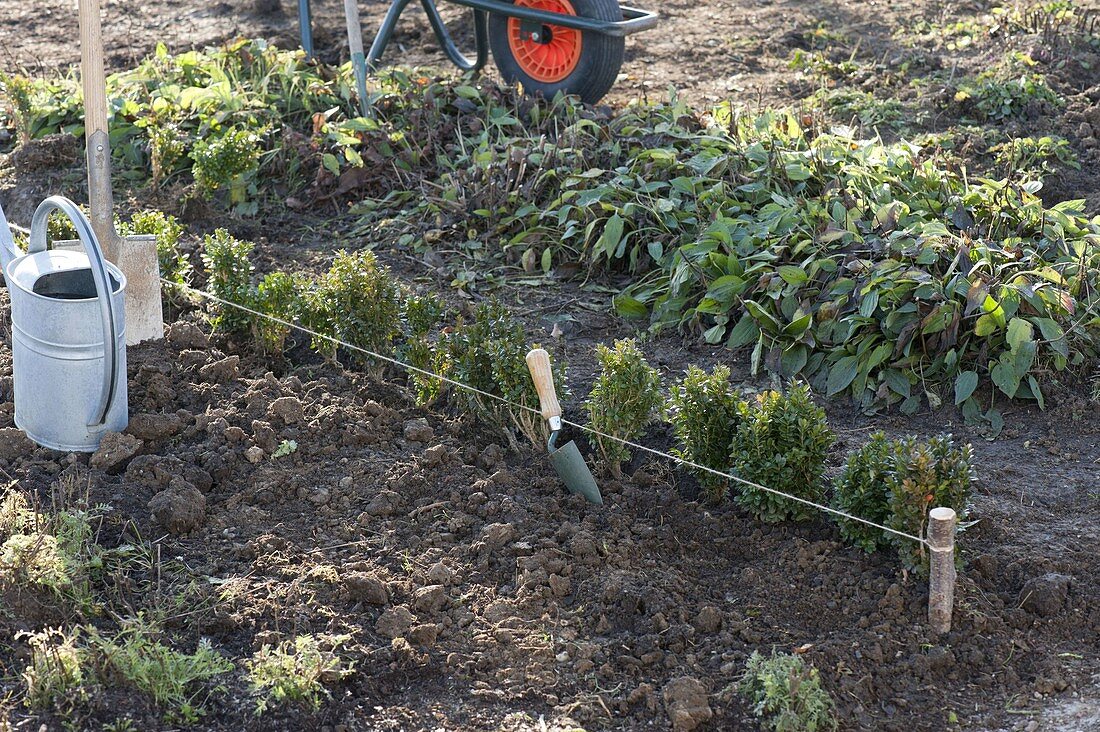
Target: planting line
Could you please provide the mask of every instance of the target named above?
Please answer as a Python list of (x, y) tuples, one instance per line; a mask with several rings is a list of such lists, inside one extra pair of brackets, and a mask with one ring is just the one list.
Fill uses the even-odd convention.
[[(280, 324), (286, 327), (396, 366), (426, 376), (518, 409), (541, 416), (540, 410), (504, 398), (452, 379), (329, 336), (237, 303), (225, 300), (212, 294), (162, 277), (164, 284), (186, 291), (204, 298)], [(590, 427), (562, 419), (563, 423), (587, 433), (631, 447), (691, 468), (708, 473), (788, 499), (813, 508), (879, 529), (885, 532), (922, 544), (927, 544), (926, 540), (918, 536), (897, 530), (823, 504), (782, 492), (726, 472), (719, 471), (643, 445), (601, 432)]]

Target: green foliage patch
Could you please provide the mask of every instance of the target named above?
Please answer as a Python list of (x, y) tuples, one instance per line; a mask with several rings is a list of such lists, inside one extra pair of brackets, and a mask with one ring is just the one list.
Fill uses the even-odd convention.
[(621, 462), (629, 459), (631, 450), (611, 437), (629, 441), (637, 439), (648, 425), (663, 414), (663, 405), (659, 373), (649, 365), (634, 339), (615, 340), (612, 348), (599, 343), (595, 349), (600, 371), (585, 403), (592, 429), (609, 437), (595, 435), (596, 444), (604, 458), (616, 472)]
[[(824, 502), (825, 490), (822, 479), (827, 454), (836, 437), (827, 425), (824, 410), (814, 404), (808, 387), (803, 384), (794, 385), (786, 394), (770, 390), (758, 396), (755, 402), (740, 403), (741, 421), (732, 445), (732, 465), (737, 475), (747, 480), (783, 493), (819, 503)], [(804, 504), (752, 486), (741, 485), (735, 500), (759, 519), (768, 522), (809, 520), (817, 515), (817, 511)]]
[[(728, 469), (730, 450), (742, 420), (740, 392), (730, 384), (730, 369), (719, 364), (709, 373), (695, 366), (689, 367), (683, 379), (672, 388), (667, 412), (679, 445), (673, 452), (685, 460), (723, 473)], [(692, 469), (699, 481), (708, 500), (715, 503), (727, 495), (729, 480), (706, 471)]]
[(249, 685), (256, 698), (255, 714), (260, 715), (284, 702), (298, 702), (311, 709), (318, 709), (323, 698), (331, 696), (325, 686), (348, 676), (353, 670), (353, 665), (340, 658), (336, 650), (348, 640), (348, 636), (314, 635), (300, 635), (292, 640), (286, 640), (274, 646), (265, 644), (247, 663)]
[(747, 661), (745, 673), (738, 687), (739, 693), (745, 698), (764, 729), (773, 732), (822, 732), (836, 730), (838, 726), (833, 699), (821, 684), (819, 672), (812, 666), (808, 667), (801, 656), (792, 654), (778, 654), (774, 652), (767, 658), (755, 650)]

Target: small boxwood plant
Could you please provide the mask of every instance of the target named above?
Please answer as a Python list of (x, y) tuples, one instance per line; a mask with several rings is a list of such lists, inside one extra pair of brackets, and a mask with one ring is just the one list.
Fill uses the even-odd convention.
[[(601, 344), (597, 345), (596, 354), (601, 370), (586, 401), (591, 427), (598, 432), (623, 440), (633, 440), (639, 437), (647, 426), (662, 415), (663, 407), (659, 373), (647, 362), (635, 339), (616, 340), (611, 348)], [(625, 445), (613, 439), (596, 436), (595, 440), (599, 450), (614, 472), (619, 472), (621, 462), (629, 459), (630, 451)]]
[[(730, 447), (741, 423), (740, 394), (730, 383), (730, 368), (719, 364), (709, 374), (696, 366), (689, 367), (683, 379), (672, 389), (668, 404), (671, 423), (678, 443), (674, 453), (686, 460), (715, 470), (724, 471), (728, 469)], [(693, 469), (709, 502), (719, 502), (728, 492), (728, 480), (707, 471)]]
[(753, 714), (758, 718), (763, 729), (773, 732), (824, 732), (838, 729), (833, 700), (821, 683), (817, 669), (807, 665), (800, 655), (772, 653), (768, 658), (755, 650), (747, 661), (745, 673), (737, 689), (748, 703)]
[[(737, 474), (745, 479), (784, 493), (820, 503), (825, 499), (822, 478), (827, 453), (836, 438), (827, 425), (824, 410), (816, 406), (806, 384), (793, 385), (786, 394), (774, 391), (765, 392), (752, 401), (741, 404), (742, 420), (732, 446), (732, 465)], [(752, 486), (742, 485), (736, 501), (766, 523), (790, 519), (798, 521), (809, 520), (817, 513), (809, 506)]]
[[(304, 286), (304, 280), (294, 275), (279, 270), (268, 274), (261, 280), (253, 297), (254, 309), (292, 324), (301, 312), (301, 300), (300, 293)], [(253, 333), (261, 349), (266, 355), (279, 356), (284, 352), (286, 341), (291, 329), (288, 325), (266, 318), (256, 318), (253, 324)]]
[(250, 214), (256, 211), (256, 202), (249, 203), (249, 194), (255, 190), (254, 178), (258, 169), (260, 155), (259, 138), (252, 130), (229, 128), (220, 135), (209, 139), (203, 138), (197, 140), (190, 154), (193, 164), (192, 170), (198, 192), (208, 199), (219, 189), (229, 189), (229, 203), (240, 213)]
[[(525, 356), (529, 348), (528, 334), (522, 324), (512, 318), (502, 303), (492, 301), (478, 305), (471, 321), (459, 321), (441, 340), (436, 360), (437, 371), (481, 391), (538, 410), (539, 401), (526, 365)], [(454, 396), (497, 426), (510, 441), (514, 442), (513, 429), (517, 429), (535, 445), (544, 444), (547, 436), (545, 425), (539, 413), (511, 407), (498, 400), (465, 390), (455, 390)], [(564, 370), (559, 359), (554, 362), (555, 381), (561, 394), (564, 386)]]
[[(156, 242), (160, 272), (162, 277), (178, 284), (187, 284), (191, 274), (191, 265), (187, 258), (180, 252), (179, 243), (184, 230), (175, 217), (153, 209), (135, 212), (129, 222), (120, 224), (118, 228), (122, 235), (137, 234), (152, 235), (156, 237)], [(182, 295), (182, 291), (176, 290), (165, 293), (174, 300)]]
[[(309, 286), (302, 295), (303, 324), (312, 330), (382, 355), (390, 355), (393, 351), (394, 340), (400, 329), (401, 295), (399, 287), (387, 267), (379, 263), (373, 252), (366, 250), (351, 252), (341, 250), (337, 254), (329, 270)], [(335, 359), (337, 348), (330, 340), (314, 338), (313, 347), (328, 358)], [(370, 358), (356, 351), (354, 357), (360, 361)]]
[[(254, 268), (249, 258), (255, 244), (234, 238), (226, 229), (217, 229), (214, 233), (204, 236), (201, 258), (207, 275), (206, 289), (211, 295), (227, 302), (250, 306), (252, 302), (251, 277)], [(213, 330), (231, 333), (247, 333), (251, 327), (252, 316), (242, 310), (212, 300), (209, 305), (210, 321)]]
[[(441, 368), (433, 338), (442, 322), (446, 306), (442, 299), (433, 293), (420, 294), (411, 292), (406, 295), (403, 304), (403, 341), (398, 352), (399, 358), (414, 367), (433, 373), (439, 373)], [(438, 379), (415, 371), (409, 371), (409, 380), (416, 394), (418, 404), (430, 404), (441, 395), (443, 382)]]
[[(969, 444), (956, 446), (951, 435), (945, 434), (922, 442), (914, 438), (907, 438), (900, 441), (888, 484), (888, 501), (889, 517), (886, 525), (896, 530), (919, 536), (925, 536), (928, 513), (933, 507), (949, 507), (955, 510), (961, 522), (966, 518), (973, 476), (972, 469), (972, 450)], [(923, 572), (927, 572), (928, 560), (924, 545), (901, 537), (890, 535), (890, 541), (897, 547), (903, 566)]]
[[(888, 495), (889, 489), (888, 484), (899, 446), (897, 442), (890, 440), (881, 431), (871, 434), (868, 442), (848, 455), (845, 467), (835, 481), (832, 506), (838, 510), (884, 525), (889, 517)], [(845, 541), (870, 553), (889, 544), (887, 537), (883, 531), (863, 523), (837, 517), (836, 520), (841, 534)]]

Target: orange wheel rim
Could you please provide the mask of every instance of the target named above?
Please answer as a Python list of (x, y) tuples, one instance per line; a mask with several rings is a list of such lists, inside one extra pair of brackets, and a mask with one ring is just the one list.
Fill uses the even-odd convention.
[[(576, 69), (581, 55), (582, 35), (580, 31), (555, 25), (546, 25), (550, 36), (548, 42), (539, 42), (521, 35), (521, 20), (512, 16), (508, 21), (508, 41), (513, 56), (523, 72), (536, 81), (544, 83), (554, 83), (565, 79)], [(515, 0), (514, 5), (576, 16), (576, 12), (570, 0)]]

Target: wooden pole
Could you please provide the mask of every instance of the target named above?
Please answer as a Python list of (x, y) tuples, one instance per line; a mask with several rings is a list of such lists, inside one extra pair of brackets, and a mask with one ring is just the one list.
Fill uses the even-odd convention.
[(953, 509), (946, 507), (937, 507), (930, 510), (927, 536), (930, 553), (929, 621), (934, 633), (941, 635), (947, 633), (951, 629), (956, 575), (954, 550), (957, 516)]

